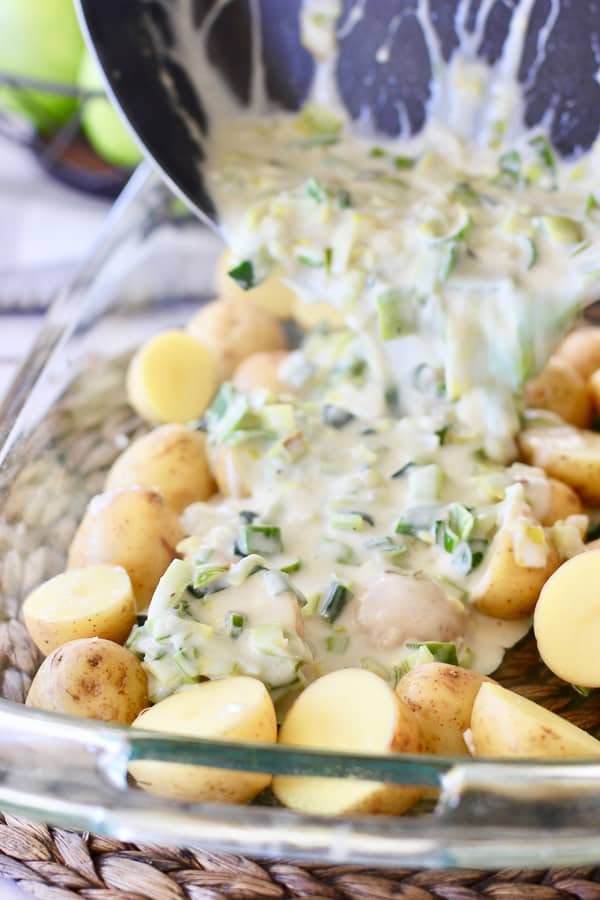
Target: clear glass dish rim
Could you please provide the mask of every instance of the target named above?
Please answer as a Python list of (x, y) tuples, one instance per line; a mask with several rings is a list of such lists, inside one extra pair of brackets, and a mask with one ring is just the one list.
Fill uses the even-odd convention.
[[(182, 738), (34, 711), (0, 698), (0, 721), (10, 725), (10, 735), (0, 739), (0, 747), (24, 739), (56, 738), (67, 746), (84, 746), (98, 757), (99, 779), (123, 790), (129, 760), (144, 759), (292, 774), (304, 773), (324, 777), (352, 777), (391, 782), (441, 786), (448, 810), (465, 791), (502, 792), (510, 785), (509, 795), (524, 791), (532, 797), (554, 798), (557, 792), (600, 796), (600, 760), (490, 760), (401, 754), (376, 756), (298, 750), (294, 748)], [(443, 818), (411, 818), (384, 819), (381, 828), (371, 817), (329, 821), (277, 809), (196, 804), (188, 822), (189, 806), (155, 798), (148, 803), (160, 821), (160, 832), (167, 841), (190, 840), (202, 833), (203, 846), (270, 854), (261, 831), (259, 840), (249, 841), (247, 826), (264, 827), (266, 815), (270, 831), (285, 821), (285, 845), (298, 854), (340, 859), (348, 849), (348, 836), (353, 834), (351, 862), (357, 859), (361, 840), (376, 834), (389, 840), (362, 852), (361, 859), (379, 863), (423, 861), (412, 840), (441, 842), (445, 851), (429, 847), (427, 859), (435, 865), (486, 865), (476, 848), (485, 845), (489, 856), (495, 846), (493, 866), (541, 862), (547, 850), (554, 848), (550, 863), (590, 860), (587, 838), (577, 829), (572, 845), (564, 839), (554, 840), (550, 829), (543, 854), (526, 855), (528, 828), (523, 833), (519, 851), (515, 846), (516, 830), (502, 828), (489, 844), (483, 829), (442, 823)], [(18, 373), (0, 411), (0, 468), (10, 452), (11, 438), (29, 401), (29, 394), (42, 377), (51, 355), (85, 315), (85, 303), (75, 306), (83, 275), (89, 284), (89, 273), (101, 265), (116, 231), (127, 228), (129, 210), (143, 203), (147, 193), (161, 183), (146, 163), (135, 174), (114, 207), (79, 277), (58, 296), (45, 318), (40, 334)], [(133, 812), (119, 822), (118, 809), (108, 819), (93, 806), (63, 803), (63, 809), (51, 793), (30, 794), (26, 789), (26, 772), (17, 773), (24, 781), (19, 791), (0, 783), (0, 806), (37, 818), (50, 818), (81, 828), (91, 828), (119, 837), (134, 830), (160, 841), (160, 836)], [(346, 837), (345, 851), (333, 852), (330, 836), (340, 828)], [(446, 843), (464, 834), (461, 852), (450, 851)], [(174, 831), (164, 828), (170, 810)], [(323, 834), (330, 835), (323, 850)], [(537, 842), (543, 832), (536, 826)], [(306, 837), (313, 828), (315, 840)], [(240, 824), (239, 809), (245, 812)]]

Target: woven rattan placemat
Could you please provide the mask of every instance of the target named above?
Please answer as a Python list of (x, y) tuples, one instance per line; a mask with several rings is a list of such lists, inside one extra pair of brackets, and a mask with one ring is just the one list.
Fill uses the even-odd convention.
[[(357, 866), (298, 863), (289, 860), (256, 861), (237, 856), (130, 843), (29, 823), (7, 815), (0, 817), (0, 877), (11, 878), (31, 895), (48, 900), (83, 898), (90, 900), (233, 900), (267, 900), (291, 897), (334, 900), (377, 900), (387, 898), (470, 900), (477, 898), (529, 898), (533, 900), (573, 899), (600, 900), (600, 865), (550, 870), (504, 870), (500, 871), (376, 869)], [(41, 425), (20, 442), (13, 456), (18, 465), (5, 469), (0, 476), (0, 614), (0, 695), (22, 703), (40, 659), (19, 617), (21, 599), (36, 584), (62, 570), (66, 549), (90, 496), (102, 489), (106, 471), (126, 441), (143, 431), (143, 426), (123, 401), (123, 361), (87, 360), (86, 374), (75, 380)], [(496, 677), (503, 684), (561, 714), (578, 725), (600, 735), (600, 691), (585, 699), (554, 677), (540, 661), (534, 640), (528, 637), (508, 653)]]

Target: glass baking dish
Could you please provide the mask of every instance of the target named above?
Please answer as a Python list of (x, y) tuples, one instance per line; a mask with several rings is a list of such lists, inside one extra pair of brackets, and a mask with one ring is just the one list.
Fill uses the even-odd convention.
[[(124, 373), (129, 353), (148, 336), (167, 326), (184, 323), (201, 302), (209, 298), (219, 240), (188, 215), (145, 166), (140, 168), (119, 200), (93, 253), (74, 283), (57, 298), (0, 411), (0, 694), (0, 808), (25, 817), (101, 833), (125, 840), (203, 847), (258, 856), (291, 857), (322, 861), (419, 867), (518, 867), (583, 864), (597, 859), (600, 818), (600, 762), (503, 762), (420, 756), (360, 756), (164, 736), (29, 710), (21, 704), (39, 660), (20, 621), (20, 601), (33, 586), (62, 569), (68, 544), (90, 496), (102, 489), (105, 471), (125, 443), (143, 427), (125, 402)], [(437, 806), (421, 804), (419, 814), (395, 818), (353, 817), (335, 820), (298, 815), (272, 805), (243, 807), (208, 804), (186, 805), (152, 797), (128, 785), (127, 762), (141, 758), (261, 771), (420, 784), (440, 790)]]

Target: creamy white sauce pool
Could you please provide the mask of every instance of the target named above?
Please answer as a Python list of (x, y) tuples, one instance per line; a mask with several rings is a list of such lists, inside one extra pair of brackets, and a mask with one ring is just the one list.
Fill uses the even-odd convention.
[[(455, 648), (458, 662), (489, 673), (499, 665), (504, 651), (528, 630), (529, 620), (506, 622), (478, 614), (473, 605), (499, 529), (508, 529), (519, 565), (544, 566), (550, 540), (577, 552), (586, 517), (543, 531), (538, 523), (549, 503), (549, 486), (543, 472), (512, 462), (524, 382), (538, 371), (583, 306), (599, 297), (600, 281), (600, 152), (568, 163), (557, 159), (541, 131), (524, 133), (516, 75), (532, 0), (523, 1), (514, 16), (501, 60), (491, 70), (475, 58), (489, 5), (483, 3), (472, 34), (465, 27), (466, 4), (459, 4), (456, 24), (463, 51), (444, 64), (423, 1), (417, 9), (436, 75), (426, 131), (411, 140), (382, 141), (372, 133), (368, 112), (356, 123), (347, 123), (333, 79), (340, 5), (336, 0), (305, 0), (302, 23), (303, 40), (318, 62), (311, 100), (299, 115), (274, 115), (265, 98), (259, 69), (253, 87), (253, 112), (242, 116), (222, 85), (212, 98), (222, 114), (212, 134), (207, 175), (226, 239), (237, 257), (236, 278), (249, 286), (276, 272), (308, 302), (327, 301), (341, 311), (349, 331), (312, 335), (279, 374), (303, 400), (280, 402), (261, 394), (246, 399), (228, 389), (209, 419), (208, 437), (215, 463), (223, 453), (233, 482), (250, 493), (242, 499), (218, 499), (189, 507), (182, 520), (190, 536), (156, 592), (146, 625), (132, 636), (131, 646), (143, 656), (155, 700), (200, 678), (243, 672), (261, 677), (278, 696), (294, 691), (321, 672), (346, 665), (365, 665), (393, 683), (407, 667)], [(185, 51), (188, 1), (180, 0), (174, 22), (177, 40)], [(323, 403), (357, 415), (337, 427), (323, 421)], [(189, 64), (200, 85), (210, 73), (189, 45)], [(361, 19), (365, 6), (357, 2), (344, 28), (351, 29)], [(540, 39), (539, 60), (552, 30), (552, 9)], [(376, 58), (386, 62), (394, 22)], [(241, 545), (254, 528), (255, 550)], [(443, 642), (445, 651), (422, 645)]]

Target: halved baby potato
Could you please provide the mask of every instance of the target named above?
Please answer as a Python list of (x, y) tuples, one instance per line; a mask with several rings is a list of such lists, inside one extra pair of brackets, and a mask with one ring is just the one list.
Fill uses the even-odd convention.
[[(400, 752), (422, 752), (422, 740), (415, 715), (378, 676), (367, 670), (350, 668), (337, 670), (318, 679), (308, 686), (291, 707), (280, 730), (279, 743), (289, 746), (377, 754)], [(298, 811), (332, 816), (356, 813), (376, 813), (399, 814), (410, 808), (422, 794), (422, 788), (352, 779), (288, 776), (279, 775), (273, 778), (273, 790), (279, 800), (287, 806)]]
[(590, 422), (592, 410), (591, 398), (585, 380), (576, 369), (556, 356), (548, 362), (546, 366), (538, 376), (526, 384), (524, 390), (524, 398), (527, 407), (552, 411), (561, 417), (564, 421), (581, 428), (587, 427)]
[(203, 433), (180, 424), (166, 424), (135, 440), (117, 459), (109, 471), (106, 479), (105, 490), (138, 486), (158, 489), (170, 507), (179, 512), (192, 503), (208, 499), (216, 491), (216, 485), (212, 476), (206, 455), (206, 439)]
[(464, 738), (464, 732), (469, 727), (474, 701), (483, 682), (492, 682), (489, 678), (476, 672), (458, 666), (442, 663), (433, 662), (417, 666), (401, 678), (396, 688), (397, 696), (415, 713), (423, 740), (424, 752), (442, 755), (467, 755), (468, 751)]
[(217, 385), (216, 369), (212, 354), (201, 341), (185, 331), (169, 330), (156, 336), (140, 347), (130, 362), (127, 374), (127, 393), (130, 404), (141, 417), (151, 423), (185, 422), (201, 417), (209, 404)]
[(583, 730), (541, 706), (495, 683), (485, 682), (481, 687), (474, 702), (471, 723), (469, 742), (474, 756), (495, 757), (544, 758), (583, 757), (600, 757), (600, 742)]
[[(269, 693), (260, 680), (244, 676), (235, 676), (192, 686), (163, 700), (140, 714), (133, 723), (133, 727), (159, 732), (201, 738), (247, 742), (274, 743), (278, 737), (275, 711)], [(253, 773), (185, 764), (140, 760), (130, 763), (129, 769), (139, 786), (150, 793), (188, 802), (214, 801), (228, 803), (247, 803), (272, 782), (269, 774)]]
[(99, 637), (121, 644), (126, 640), (135, 622), (136, 614), (136, 604), (130, 579), (124, 568), (113, 565), (94, 565), (83, 568), (70, 570), (60, 574), (42, 584), (27, 597), (23, 605), (24, 621), (32, 639), (45, 656), (69, 641), (81, 638)]
[(565, 483), (576, 490), (584, 500), (593, 504), (600, 502), (600, 433), (587, 430), (581, 430), (568, 425), (532, 425), (521, 432), (518, 438), (519, 444), (524, 460), (530, 464), (542, 468), (551, 476)]
[(568, 364), (578, 372), (583, 379), (587, 379), (594, 372), (600, 368), (600, 328), (588, 326), (574, 330), (566, 337), (556, 352), (556, 357)]
[(566, 562), (551, 576), (542, 589), (534, 617), (534, 630), (540, 655), (550, 670), (563, 680), (582, 687), (600, 688), (600, 548), (579, 554)]

